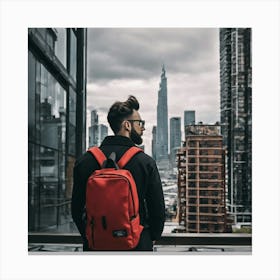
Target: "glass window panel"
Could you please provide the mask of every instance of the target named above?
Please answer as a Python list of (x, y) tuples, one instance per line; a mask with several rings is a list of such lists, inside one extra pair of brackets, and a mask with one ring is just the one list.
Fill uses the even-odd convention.
[(36, 81), (35, 79), (36, 75), (36, 62), (34, 57), (30, 51), (28, 53), (28, 109), (29, 107), (28, 114), (28, 134), (29, 140), (34, 140), (35, 136), (35, 99)]
[[(29, 138), (28, 147), (28, 231), (35, 231), (68, 232), (77, 231), (77, 228), (71, 222), (71, 199), (73, 183), (73, 169), (75, 161), (75, 150), (76, 140), (75, 136), (76, 124), (76, 94), (75, 90), (70, 88), (70, 84), (67, 85), (67, 93), (61, 85), (57, 76), (52, 75), (52, 66), (45, 68), (41, 63), (45, 64), (44, 59), (39, 52), (33, 53), (30, 49), (28, 60), (28, 83), (29, 98), (28, 109)], [(42, 28), (37, 30), (36, 35), (44, 38), (46, 46), (50, 51), (52, 49), (56, 56), (63, 65), (68, 67), (68, 72), (76, 82), (77, 64), (77, 39), (75, 33), (72, 29), (56, 28), (58, 29)], [(68, 147), (66, 151), (66, 135)], [(69, 113), (66, 119), (66, 112)]]
[(50, 148), (40, 147), (39, 161), (40, 163), (40, 184), (39, 188), (40, 188), (39, 192), (40, 206), (40, 229), (44, 229), (48, 227), (56, 225), (57, 209), (56, 205), (58, 201), (58, 187), (59, 179), (58, 175), (59, 167), (59, 161), (58, 152)]
[(35, 104), (35, 108), (30, 108), (30, 110), (34, 110), (35, 114), (35, 138), (33, 139), (36, 143), (40, 143), (40, 104), (41, 86), (41, 65), (36, 59), (36, 75), (35, 80), (36, 78)]
[(66, 33), (66, 29), (64, 28), (56, 28), (55, 31), (56, 31), (57, 39), (55, 45), (55, 53), (56, 55), (64, 66), (67, 67), (66, 62), (67, 47), (67, 43), (66, 39), (67, 39)]
[[(53, 231), (66, 232), (70, 230), (71, 223), (69, 223), (71, 215), (70, 203), (72, 191), (72, 172), (75, 160), (74, 156), (66, 159), (65, 151), (66, 141), (66, 91), (41, 63), (36, 60), (32, 53), (29, 53), (29, 83), (28, 87), (29, 91), (29, 123), (33, 123), (35, 136), (29, 137), (28, 158), (28, 231)], [(74, 91), (71, 91), (69, 102), (69, 110), (70, 114), (69, 119), (72, 125), (72, 133), (75, 134), (75, 113), (76, 95)]]
[(69, 138), (69, 154), (74, 155), (75, 155), (76, 134), (76, 93), (70, 86), (69, 95)]
[(39, 198), (38, 193), (40, 178), (40, 168), (38, 159), (39, 147), (40, 146), (36, 145), (29, 143), (28, 146), (28, 230), (33, 231), (37, 228), (38, 224), (38, 220), (39, 216), (38, 217), (39, 210), (38, 212)]
[(77, 41), (76, 36), (71, 28), (70, 33), (70, 73), (74, 80), (76, 81), (76, 70), (77, 64), (76, 66), (77, 49)]
[(54, 78), (46, 69), (42, 64), (41, 69), (41, 98), (40, 109), (41, 131), (41, 143), (42, 145), (62, 150), (64, 153), (65, 149), (66, 117), (66, 92)]
[[(66, 183), (65, 196), (65, 200), (69, 202), (65, 207), (64, 212), (65, 210), (65, 216), (69, 215), (70, 217), (71, 213), (71, 206), (70, 201), (71, 201), (73, 185), (73, 170), (76, 158), (68, 155), (67, 161), (66, 176), (66, 180), (65, 185)], [(71, 220), (71, 218), (68, 219)]]
[[(29, 157), (30, 161), (34, 161), (34, 157), (37, 166), (40, 168), (37, 176), (29, 176), (34, 179), (29, 181), (29, 230), (48, 231), (59, 231), (61, 228), (61, 224), (65, 223), (69, 221), (70, 209), (70, 199), (66, 197), (65, 166), (65, 154), (46, 147), (37, 146), (37, 151), (31, 148), (29, 148), (30, 153), (35, 155)], [(34, 164), (31, 163), (30, 168), (31, 174), (33, 174), (31, 170), (32, 168), (34, 171)], [(33, 182), (33, 188), (31, 187)]]

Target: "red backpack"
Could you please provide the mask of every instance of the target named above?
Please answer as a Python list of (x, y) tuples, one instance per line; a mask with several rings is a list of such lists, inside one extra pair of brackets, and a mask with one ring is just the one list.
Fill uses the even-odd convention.
[(112, 153), (108, 159), (99, 148), (94, 147), (89, 149), (100, 165), (101, 169), (95, 170), (88, 179), (86, 189), (86, 213), (87, 217), (86, 232), (89, 248), (93, 250), (126, 250), (133, 249), (138, 244), (143, 227), (140, 223), (139, 210), (139, 202), (136, 185), (131, 173), (123, 168), (134, 155), (143, 151), (138, 147), (130, 147), (116, 164), (115, 159), (115, 153)]

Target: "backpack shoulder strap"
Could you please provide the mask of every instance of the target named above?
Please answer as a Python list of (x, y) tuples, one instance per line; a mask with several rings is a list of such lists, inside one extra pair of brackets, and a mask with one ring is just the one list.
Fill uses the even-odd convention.
[(95, 158), (98, 162), (101, 168), (103, 163), (106, 159), (106, 157), (102, 151), (97, 147), (92, 147), (88, 149), (88, 153), (89, 151)]
[(134, 147), (129, 148), (120, 159), (117, 164), (120, 167), (118, 168), (123, 168), (129, 161), (133, 156), (140, 152), (143, 152), (143, 150), (139, 148), (134, 146)]

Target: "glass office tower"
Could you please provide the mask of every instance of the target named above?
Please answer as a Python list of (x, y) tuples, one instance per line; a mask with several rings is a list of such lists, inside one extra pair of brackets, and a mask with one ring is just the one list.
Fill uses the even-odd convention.
[(230, 214), (232, 215), (236, 224), (245, 225), (250, 225), (252, 220), (252, 137), (252, 87), (251, 83), (252, 79), (251, 44), (251, 28), (220, 28), (220, 85), (221, 130), (223, 137), (223, 141), (227, 151), (226, 158), (226, 172), (227, 200)]
[(28, 33), (28, 227), (29, 231), (61, 231), (68, 230), (71, 215), (70, 210), (70, 203), (72, 191), (72, 173), (75, 160), (83, 153), (86, 147), (86, 62), (87, 40), (87, 30), (80, 28), (29, 28)]

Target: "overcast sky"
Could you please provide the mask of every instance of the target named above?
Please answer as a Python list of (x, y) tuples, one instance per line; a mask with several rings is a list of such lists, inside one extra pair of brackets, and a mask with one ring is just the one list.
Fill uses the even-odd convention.
[[(139, 114), (146, 122), (146, 129), (143, 137), (146, 152), (151, 155), (152, 126), (156, 124), (156, 111), (162, 63), (165, 65), (167, 79), (168, 99), (168, 120), (172, 117), (181, 117), (182, 129), (182, 138), (183, 132), (184, 110), (196, 110), (196, 122), (200, 121), (212, 124), (220, 120), (219, 103), (219, 29), (207, 28), (200, 29), (196, 28), (89, 28), (88, 33), (88, 76), (87, 89), (88, 127), (90, 123), (90, 111), (95, 108), (98, 113), (100, 122), (109, 126), (106, 118), (109, 107), (116, 101), (125, 101), (130, 94), (136, 96), (140, 104)], [(108, 134), (112, 134), (110, 128)]]

